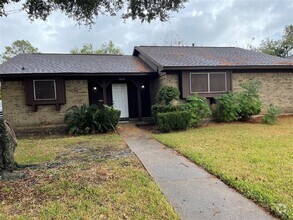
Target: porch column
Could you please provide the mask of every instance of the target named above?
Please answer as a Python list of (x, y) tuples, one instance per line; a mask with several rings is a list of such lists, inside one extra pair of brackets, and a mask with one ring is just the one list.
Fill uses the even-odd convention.
[(142, 85), (138, 86), (137, 87), (138, 104), (138, 112), (139, 120), (142, 120), (142, 107), (141, 104), (142, 106), (141, 102), (142, 104), (141, 99), (141, 87), (140, 89), (141, 86)]
[(137, 87), (137, 93), (138, 109), (138, 114), (139, 120), (142, 120), (142, 107), (141, 92), (141, 87), (143, 84), (144, 83), (140, 81), (136, 81), (132, 80), (133, 84)]

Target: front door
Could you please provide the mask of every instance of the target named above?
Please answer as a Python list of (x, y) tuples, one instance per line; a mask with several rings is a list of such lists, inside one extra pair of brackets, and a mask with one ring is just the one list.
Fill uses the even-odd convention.
[(116, 84), (112, 84), (112, 89), (113, 103), (113, 107), (121, 111), (121, 118), (127, 118), (129, 117), (128, 100), (127, 84), (125, 83), (118, 84), (114, 83)]

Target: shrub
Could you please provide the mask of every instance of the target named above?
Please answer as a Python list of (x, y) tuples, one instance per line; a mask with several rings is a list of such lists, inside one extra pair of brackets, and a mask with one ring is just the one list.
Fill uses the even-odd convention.
[(94, 113), (93, 117), (93, 121), (95, 125), (94, 127), (95, 131), (103, 133), (106, 132), (111, 131), (115, 129), (119, 121), (121, 112), (120, 111), (108, 106), (104, 105), (103, 108), (99, 109)]
[(70, 135), (71, 134), (87, 134), (93, 131), (94, 129), (93, 119), (93, 115), (97, 110), (98, 109), (96, 105), (87, 106), (85, 104), (80, 107), (74, 106), (68, 109), (65, 115), (64, 121), (68, 126)]
[(95, 105), (88, 106), (83, 104), (81, 107), (74, 106), (68, 109), (65, 115), (64, 121), (65, 121), (68, 127), (70, 134), (74, 134), (76, 135), (81, 134), (85, 134), (99, 132), (106, 132), (114, 129), (117, 125), (119, 121), (120, 115), (120, 111), (116, 110), (111, 107), (105, 105), (100, 109)]
[(152, 106), (152, 114), (155, 119), (155, 121), (157, 121), (157, 117), (158, 113), (161, 113), (174, 112), (178, 110), (178, 106), (174, 106), (169, 104), (170, 105), (156, 104)]
[(160, 131), (164, 132), (168, 132), (178, 130), (186, 130), (190, 123), (191, 119), (191, 112), (187, 111), (175, 111), (177, 112), (159, 113), (158, 114), (158, 123)]
[(206, 101), (206, 98), (202, 97), (197, 96), (199, 95), (194, 95), (186, 98), (186, 104), (184, 104), (180, 107), (184, 110), (190, 111), (191, 113), (191, 119), (190, 126), (198, 126), (202, 123), (203, 119), (211, 115), (211, 111)]
[(243, 120), (248, 120), (253, 115), (259, 114), (262, 105), (261, 100), (259, 95), (259, 91), (261, 84), (256, 81), (250, 80), (245, 83), (242, 83), (241, 86), (244, 90), (238, 93), (232, 92), (228, 94), (224, 94), (216, 98), (217, 102), (215, 109), (213, 113), (214, 117), (219, 121), (224, 122), (236, 121), (239, 117)]
[(246, 120), (250, 119), (252, 115), (256, 115), (260, 113), (262, 105), (261, 100), (259, 94), (259, 90), (261, 86), (260, 82), (255, 81), (251, 80), (244, 83), (242, 83), (241, 86), (243, 89), (243, 91), (239, 93), (238, 99), (239, 101), (239, 106), (240, 110), (239, 112), (239, 116), (242, 120)]
[(266, 124), (270, 124), (271, 125), (276, 124), (278, 117), (281, 111), (280, 108), (279, 108), (275, 106), (271, 105), (267, 108), (267, 112), (262, 118), (262, 122)]
[(216, 98), (217, 103), (215, 108), (213, 112), (213, 114), (217, 121), (223, 122), (227, 122), (236, 121), (238, 118), (238, 114), (239, 116), (240, 109), (238, 101), (238, 94), (234, 93), (227, 93), (229, 94), (224, 94)]
[(156, 101), (158, 102), (162, 102), (167, 105), (174, 99), (178, 99), (178, 98), (180, 94), (177, 88), (169, 86), (165, 86), (160, 88), (156, 96)]

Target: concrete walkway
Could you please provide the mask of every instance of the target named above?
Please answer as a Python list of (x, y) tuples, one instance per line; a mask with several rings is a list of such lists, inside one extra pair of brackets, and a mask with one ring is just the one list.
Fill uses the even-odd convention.
[(254, 203), (227, 186), (217, 178), (211, 175), (173, 150), (153, 139), (149, 133), (137, 127), (133, 124), (120, 124), (118, 131), (132, 151), (136, 154), (162, 191), (182, 220), (204, 220), (208, 219), (225, 220), (239, 219), (248, 220), (258, 220), (275, 219), (259, 207)]

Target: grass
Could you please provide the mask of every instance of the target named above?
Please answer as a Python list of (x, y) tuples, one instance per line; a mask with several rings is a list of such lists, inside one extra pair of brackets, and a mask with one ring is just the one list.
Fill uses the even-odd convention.
[(71, 137), (63, 136), (44, 138), (37, 137), (20, 139), (16, 154), (16, 161), (21, 164), (38, 163), (36, 168), (17, 171), (26, 173), (26, 179), (14, 181), (0, 181), (0, 219), (6, 220), (13, 219), (133, 219), (179, 219), (174, 211), (156, 185), (137, 159), (131, 152), (118, 135), (112, 134)]
[(246, 196), (252, 199), (275, 215), (284, 219), (293, 219), (293, 117), (280, 119), (277, 125), (252, 124), (248, 123), (238, 123), (224, 124), (188, 130), (189, 131), (167, 134), (158, 134), (154, 137), (168, 146), (173, 148), (197, 164), (203, 167), (211, 173), (219, 177), (229, 185), (235, 188)]

